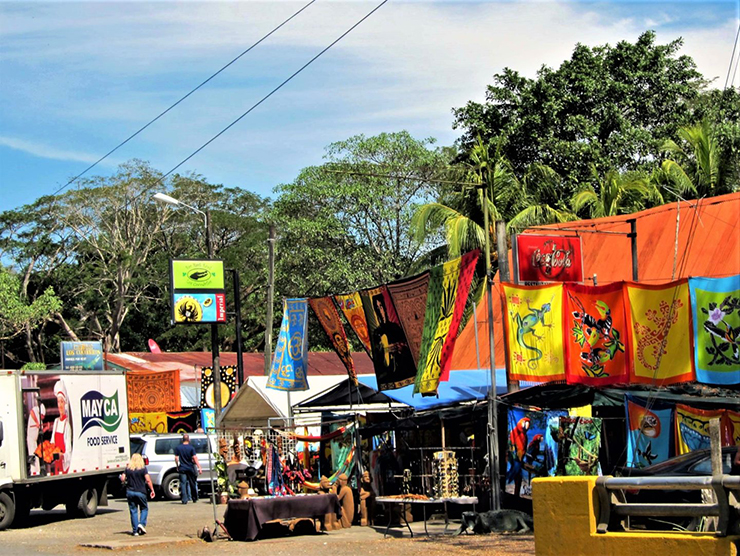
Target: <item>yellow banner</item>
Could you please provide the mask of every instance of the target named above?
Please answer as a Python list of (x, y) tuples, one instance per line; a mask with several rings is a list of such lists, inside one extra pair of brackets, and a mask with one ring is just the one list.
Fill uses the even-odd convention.
[(505, 312), (506, 339), (508, 350), (508, 372), (511, 379), (538, 382), (547, 382), (565, 379), (564, 339), (562, 322), (563, 300), (563, 284), (539, 286), (516, 286), (509, 284), (502, 284), (505, 301)]

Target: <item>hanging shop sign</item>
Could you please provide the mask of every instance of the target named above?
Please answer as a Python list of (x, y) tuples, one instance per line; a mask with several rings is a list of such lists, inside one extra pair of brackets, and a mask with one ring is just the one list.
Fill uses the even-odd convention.
[(516, 235), (516, 256), (518, 272), (518, 278), (520, 282), (583, 282), (583, 268), (581, 244), (581, 237), (569, 236), (535, 235)]
[(104, 365), (103, 349), (101, 342), (96, 341), (68, 342), (61, 342), (61, 364), (62, 370), (74, 371), (91, 370), (104, 370)]
[(173, 324), (211, 324), (226, 323), (226, 303), (224, 287), (224, 266), (222, 260), (178, 260), (172, 259), (170, 267), (171, 289), (171, 305), (172, 309), (171, 318)]

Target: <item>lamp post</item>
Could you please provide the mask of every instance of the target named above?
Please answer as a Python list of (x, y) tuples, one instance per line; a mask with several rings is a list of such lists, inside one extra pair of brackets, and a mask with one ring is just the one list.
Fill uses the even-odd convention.
[[(211, 329), (212, 369), (214, 377), (213, 385), (214, 395), (214, 407), (217, 424), (221, 413), (221, 391), (220, 368), (219, 360), (220, 356), (218, 337), (218, 325), (212, 322)], [(206, 242), (208, 255), (209, 259), (213, 259), (214, 255), (213, 249), (210, 211), (205, 212), (165, 194), (161, 193), (156, 193), (153, 197), (156, 201), (177, 207), (182, 206), (200, 214), (204, 217), (204, 221), (206, 232)]]

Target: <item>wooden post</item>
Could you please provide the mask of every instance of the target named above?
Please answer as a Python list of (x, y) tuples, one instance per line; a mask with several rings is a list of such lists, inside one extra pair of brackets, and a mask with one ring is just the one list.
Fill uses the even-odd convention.
[(720, 432), (720, 418), (711, 418), (709, 424), (709, 430), (711, 454), (712, 472), (712, 476), (715, 477), (723, 474), (722, 467), (722, 454)]
[(273, 225), (269, 225), (268, 250), (268, 281), (265, 342), (264, 355), (265, 353), (264, 366), (264, 375), (268, 376), (270, 372), (272, 353), (273, 313), (274, 297), (274, 271), (275, 249), (275, 229)]
[[(495, 224), (498, 263), (500, 282), (510, 282), (511, 278), (509, 268), (506, 223), (502, 220), (497, 220)], [(507, 382), (507, 392), (519, 391), (519, 381), (509, 379), (508, 365), (509, 357), (507, 342), (503, 341), (504, 346), (505, 358), (504, 364), (506, 368)], [(502, 326), (506, 316), (505, 309), (503, 303), (501, 306)]]

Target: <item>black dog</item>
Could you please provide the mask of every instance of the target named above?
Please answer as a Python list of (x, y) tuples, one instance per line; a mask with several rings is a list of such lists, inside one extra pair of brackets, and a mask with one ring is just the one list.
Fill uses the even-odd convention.
[(477, 534), (511, 532), (526, 533), (534, 530), (534, 523), (532, 517), (525, 513), (517, 510), (505, 509), (488, 511), (483, 513), (471, 512), (463, 512), (461, 515), (461, 525), (454, 534), (455, 537), (465, 531), (470, 530)]

